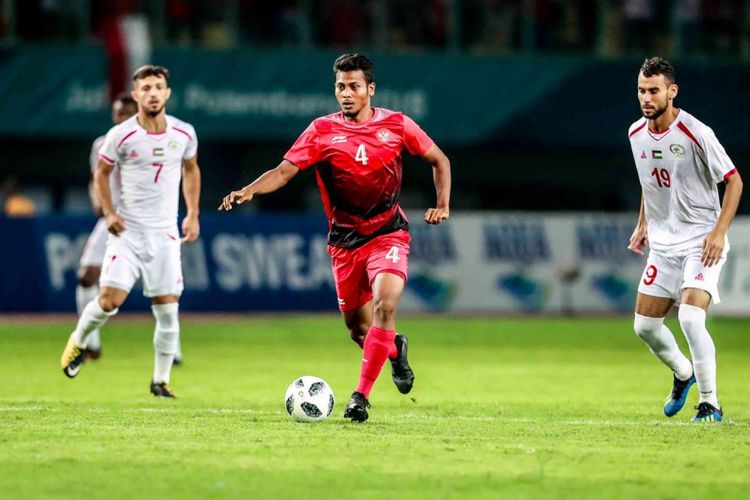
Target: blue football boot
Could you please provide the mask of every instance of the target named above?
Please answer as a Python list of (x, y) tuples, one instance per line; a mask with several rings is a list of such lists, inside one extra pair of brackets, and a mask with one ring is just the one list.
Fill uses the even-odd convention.
[(719, 422), (723, 421), (723, 412), (720, 408), (716, 408), (709, 403), (705, 402), (701, 402), (698, 406), (694, 407), (697, 411), (696, 415), (691, 419), (694, 422)]
[(696, 382), (695, 376), (693, 375), (687, 380), (683, 381), (674, 376), (673, 386), (672, 391), (665, 402), (664, 409), (664, 413), (667, 417), (671, 417), (675, 415), (684, 407), (690, 387)]

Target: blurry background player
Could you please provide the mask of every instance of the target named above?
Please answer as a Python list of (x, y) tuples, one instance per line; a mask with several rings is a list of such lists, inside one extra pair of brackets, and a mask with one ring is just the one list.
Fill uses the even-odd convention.
[[(98, 297), (86, 305), (61, 357), (61, 367), (68, 377), (75, 377), (81, 369), (88, 335), (115, 314), (138, 278), (142, 279), (144, 296), (151, 298), (156, 324), (154, 335), (155, 367), (150, 389), (155, 396), (175, 397), (168, 385), (179, 334), (178, 301), (183, 289), (183, 281), (180, 258), (180, 243), (194, 241), (199, 233), (200, 171), (197, 162), (197, 138), (192, 125), (166, 114), (165, 105), (171, 94), (168, 84), (168, 71), (162, 67), (147, 65), (138, 69), (133, 76), (134, 88), (131, 95), (138, 103), (138, 114), (109, 130), (101, 148), (94, 180), (96, 191), (111, 236), (107, 242)], [(120, 171), (122, 192), (119, 205), (115, 211), (109, 186), (109, 178), (116, 163)], [(188, 213), (182, 222), (184, 237), (180, 240), (177, 225), (180, 179)]]
[[(648, 345), (651, 351), (674, 372), (673, 389), (664, 406), (664, 413), (670, 418), (683, 408), (690, 386), (697, 381), (700, 397), (694, 421), (721, 421), (723, 414), (717, 397), (715, 346), (706, 326), (706, 312), (711, 301), (719, 303), (718, 278), (729, 248), (727, 233), (738, 206), (742, 189), (742, 179), (711, 129), (691, 115), (672, 104), (678, 93), (673, 66), (659, 57), (645, 60), (638, 77), (638, 95), (643, 116), (629, 128), (629, 137), (642, 189), (641, 207), (637, 225), (630, 239), (629, 249), (639, 254), (647, 244), (650, 248), (647, 263), (638, 289), (634, 325), (635, 331)], [(663, 324), (665, 316), (676, 301), (680, 302), (678, 319), (691, 351), (692, 362), (682, 354), (670, 330)], [(725, 195), (720, 205), (717, 186), (721, 181), (726, 183)]]
[[(106, 136), (102, 135), (93, 141), (90, 157), (91, 182), (89, 184), (89, 195), (95, 214), (99, 218), (86, 243), (80, 262), (76, 292), (76, 302), (78, 315), (82, 313), (84, 307), (99, 294), (98, 283), (108, 235), (106, 220), (102, 215), (101, 207), (96, 197), (93, 180), (99, 158), (99, 152)], [(137, 102), (127, 93), (121, 93), (114, 101), (112, 105), (112, 124), (116, 126), (137, 113)], [(87, 340), (85, 355), (87, 359), (98, 359), (101, 354), (101, 345), (98, 327), (91, 332)], [(113, 205), (117, 209), (120, 195), (120, 173), (115, 166), (109, 179), (111, 196)]]
[[(86, 305), (98, 295), (98, 283), (107, 240), (109, 234), (105, 217), (103, 217), (101, 206), (96, 197), (93, 179), (99, 159), (99, 152), (106, 136), (102, 135), (93, 142), (90, 155), (91, 181), (89, 185), (89, 195), (95, 213), (99, 218), (87, 241), (81, 258), (78, 276), (79, 280), (76, 290), (76, 299), (77, 311), (80, 316)], [(112, 117), (113, 125), (119, 124), (137, 113), (137, 103), (129, 93), (122, 92), (114, 101), (112, 105)], [(86, 359), (98, 359), (101, 354), (101, 343), (98, 328), (91, 332), (87, 339), (85, 354)], [(117, 209), (120, 196), (120, 173), (116, 164), (110, 176), (110, 192), (114, 208)], [(178, 341), (178, 345), (174, 363), (181, 363), (181, 351)]]
[(346, 408), (344, 417), (360, 422), (368, 419), (369, 393), (386, 360), (391, 359), (393, 380), (400, 392), (409, 393), (415, 377), (407, 361), (407, 338), (396, 334), (396, 311), (407, 277), (409, 243), (408, 222), (398, 202), (402, 180), (402, 150), (420, 156), (432, 166), (437, 196), (437, 207), (428, 209), (424, 217), (427, 223), (438, 224), (449, 217), (450, 183), (450, 162), (442, 151), (412, 119), (401, 113), (371, 106), (371, 99), (375, 92), (374, 65), (363, 55), (344, 54), (334, 62), (335, 94), (342, 111), (315, 119), (297, 140), (277, 167), (266, 172), (248, 186), (225, 197), (219, 209), (230, 210), (233, 203), (241, 204), (252, 199), (254, 195), (270, 193), (282, 187), (301, 170), (314, 166), (329, 224), (329, 246), (339, 305), (352, 338), (364, 350), (359, 383)]

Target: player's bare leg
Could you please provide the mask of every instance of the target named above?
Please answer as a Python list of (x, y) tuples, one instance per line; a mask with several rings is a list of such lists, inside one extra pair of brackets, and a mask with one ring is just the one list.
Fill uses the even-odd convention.
[(98, 299), (90, 301), (84, 309), (79, 318), (76, 328), (70, 336), (61, 358), (61, 367), (65, 375), (72, 378), (77, 375), (84, 361), (84, 351), (86, 347), (89, 334), (104, 325), (109, 318), (117, 313), (119, 307), (127, 297), (128, 291), (111, 287), (101, 287)]
[(634, 323), (635, 332), (648, 346), (652, 353), (673, 371), (673, 386), (664, 406), (664, 414), (670, 418), (683, 408), (690, 388), (695, 382), (692, 365), (690, 361), (680, 350), (672, 333), (664, 324), (664, 318), (674, 304), (674, 300), (670, 298), (659, 297), (638, 293), (636, 301), (636, 307)]
[(373, 322), (365, 338), (363, 356), (359, 383), (346, 408), (344, 416), (358, 422), (362, 422), (368, 419), (369, 394), (386, 361), (393, 351), (396, 334), (395, 327), (396, 314), (399, 300), (405, 285), (404, 279), (398, 275), (386, 272), (382, 272), (376, 276), (372, 284), (373, 292)]
[(156, 321), (153, 340), (155, 351), (154, 373), (150, 386), (150, 390), (153, 395), (158, 397), (173, 398), (176, 397), (169, 386), (171, 371), (179, 340), (179, 321), (178, 314), (179, 306), (178, 301), (180, 296), (174, 295), (152, 297), (152, 311)]
[(371, 300), (362, 306), (353, 310), (343, 312), (344, 321), (352, 340), (363, 349), (367, 333), (372, 323), (373, 316), (372, 312), (373, 308), (373, 301)]
[(716, 366), (715, 345), (706, 327), (706, 312), (711, 301), (711, 295), (705, 290), (694, 288), (685, 288), (682, 293), (678, 316), (681, 327), (688, 343), (693, 361), (694, 370), (700, 397), (696, 415), (692, 420), (697, 421), (721, 421), (723, 416), (718, 400), (716, 388)]
[[(78, 281), (78, 285), (76, 289), (76, 298), (77, 312), (80, 316), (87, 304), (98, 297), (98, 282), (101, 271), (101, 267), (95, 266), (84, 266), (79, 269)], [(85, 358), (91, 360), (97, 360), (101, 355), (101, 345), (99, 329), (95, 329), (90, 334), (87, 340), (87, 345), (85, 351)]]

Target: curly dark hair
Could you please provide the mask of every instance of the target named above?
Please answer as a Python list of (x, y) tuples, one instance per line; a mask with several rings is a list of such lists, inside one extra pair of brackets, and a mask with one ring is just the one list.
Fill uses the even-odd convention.
[(675, 70), (672, 64), (668, 61), (660, 57), (652, 57), (644, 60), (640, 70), (644, 76), (649, 77), (663, 75), (668, 85), (676, 83), (675, 74)]
[(338, 71), (346, 72), (359, 70), (363, 71), (366, 83), (369, 84), (374, 82), (374, 64), (367, 56), (359, 54), (341, 54), (335, 61), (333, 67), (334, 77)]

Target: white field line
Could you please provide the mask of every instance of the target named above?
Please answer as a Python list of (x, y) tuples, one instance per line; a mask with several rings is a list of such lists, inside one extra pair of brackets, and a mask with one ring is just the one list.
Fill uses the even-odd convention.
[[(447, 415), (425, 415), (413, 413), (406, 413), (397, 417), (395, 420), (404, 419), (443, 421), (450, 420), (523, 424), (552, 424), (572, 426), (638, 427), (649, 426), (656, 427), (660, 426), (669, 427), (695, 426), (695, 423), (688, 421), (659, 421), (643, 422), (601, 419), (564, 419), (551, 421), (539, 419), (510, 417), (502, 417)], [(164, 408), (144, 407), (140, 408), (118, 409), (112, 410), (121, 413), (176, 413), (205, 414), (248, 415), (276, 415), (284, 413), (280, 411), (274, 412), (235, 408), (182, 408), (178, 407)], [(62, 408), (50, 408), (42, 406), (0, 406), (0, 412), (61, 412)], [(735, 422), (731, 420), (726, 420), (721, 424), (745, 427), (744, 423)], [(92, 413), (100, 413), (106, 410), (99, 408), (92, 408), (85, 411)]]

